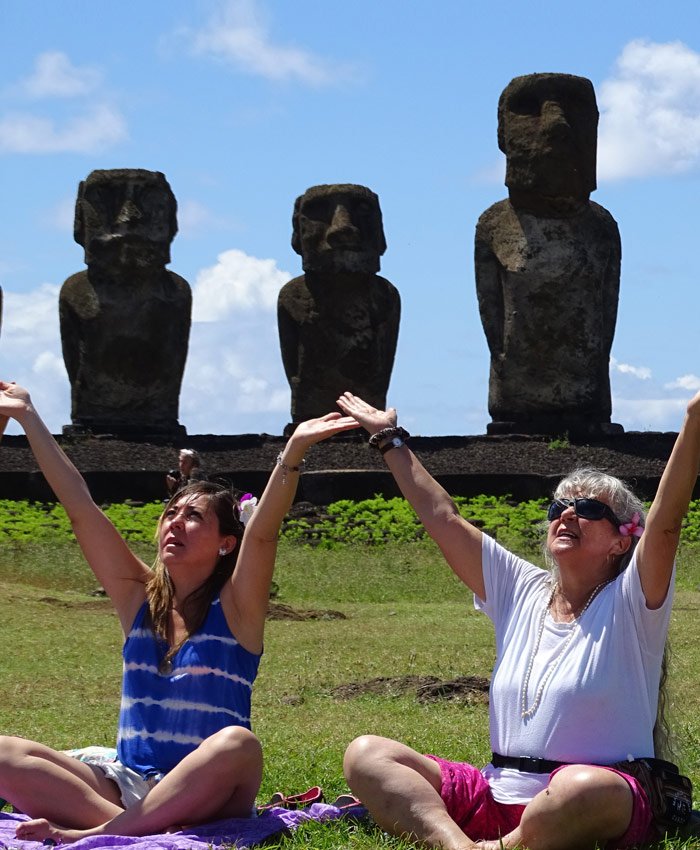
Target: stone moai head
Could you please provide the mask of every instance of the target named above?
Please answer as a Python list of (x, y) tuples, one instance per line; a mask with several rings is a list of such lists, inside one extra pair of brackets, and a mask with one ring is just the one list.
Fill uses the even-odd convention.
[(177, 231), (176, 211), (177, 204), (170, 186), (162, 173), (139, 169), (94, 170), (79, 187), (75, 213), (74, 240), (85, 248), (85, 260), (88, 265), (111, 267), (117, 266), (148, 267), (163, 266), (170, 262), (170, 245)]
[(567, 74), (543, 73), (515, 77), (502, 92), (498, 106), (498, 145), (507, 158), (506, 185), (511, 192), (524, 192), (554, 198), (585, 200), (596, 187), (596, 155), (598, 112), (593, 86), (588, 79)]
[(335, 184), (311, 187), (296, 200), (293, 215), (292, 247), (302, 258), (304, 272), (367, 273), (377, 273), (380, 267), (380, 256), (387, 250), (378, 196), (365, 186), (350, 184)]

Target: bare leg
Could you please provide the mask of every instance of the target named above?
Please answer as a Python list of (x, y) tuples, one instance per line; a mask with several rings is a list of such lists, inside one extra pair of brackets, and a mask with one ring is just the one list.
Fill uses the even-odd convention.
[(209, 737), (194, 751), (187, 756), (156, 786), (142, 800), (98, 826), (86, 830), (67, 829), (43, 819), (29, 821), (18, 826), (17, 836), (26, 840), (42, 840), (47, 838), (68, 843), (90, 835), (102, 834), (121, 835), (143, 835), (160, 833), (178, 824), (199, 824), (214, 820), (233, 817), (247, 817), (251, 812), (262, 778), (262, 753), (259, 741), (251, 732), (242, 727), (230, 726)]
[(590, 850), (624, 834), (631, 821), (633, 806), (632, 792), (626, 780), (611, 771), (582, 765), (575, 765), (561, 770), (553, 777), (548, 788), (536, 795), (526, 808), (519, 826), (500, 841), (479, 842), (479, 847), (485, 850), (497, 850), (502, 847), (508, 850), (517, 846), (531, 850)]
[(0, 796), (31, 817), (44, 816), (72, 827), (89, 828), (99, 824), (123, 811), (117, 786), (100, 770), (41, 744), (14, 736), (0, 736)]
[(452, 850), (466, 850), (474, 845), (448, 814), (440, 795), (442, 780), (439, 765), (408, 747), (393, 740), (367, 735), (354, 740), (345, 752), (344, 773), (349, 786), (367, 807), (378, 825), (388, 833), (421, 841), (424, 846)]

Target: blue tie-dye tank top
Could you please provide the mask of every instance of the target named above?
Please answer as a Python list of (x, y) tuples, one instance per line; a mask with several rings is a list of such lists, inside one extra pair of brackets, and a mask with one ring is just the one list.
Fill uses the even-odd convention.
[(159, 674), (158, 667), (168, 648), (163, 641), (156, 639), (146, 620), (148, 605), (144, 603), (137, 615), (123, 647), (124, 672), (117, 747), (119, 760), (143, 775), (154, 772), (168, 772), (210, 735), (229, 725), (238, 725), (250, 728), (251, 693), (261, 656), (244, 649), (231, 635), (218, 595), (211, 604), (205, 621), (198, 631), (185, 641), (172, 660), (172, 670), (166, 675)]

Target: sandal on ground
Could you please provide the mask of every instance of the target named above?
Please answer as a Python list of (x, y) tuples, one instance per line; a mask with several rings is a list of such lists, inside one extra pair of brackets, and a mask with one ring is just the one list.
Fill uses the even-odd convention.
[(275, 792), (270, 799), (267, 804), (257, 807), (258, 815), (272, 808), (277, 807), (284, 807), (285, 795), (281, 792)]
[(286, 796), (281, 792), (275, 792), (272, 796), (267, 804), (257, 807), (258, 815), (274, 807), (279, 807), (291, 810), (301, 809), (316, 803), (320, 803), (324, 801), (323, 792), (319, 786), (314, 786), (307, 791), (301, 794)]
[(324, 802), (324, 796), (320, 786), (314, 786), (302, 794), (294, 795), (285, 798), (283, 806), (291, 810), (305, 808), (311, 804)]
[(361, 800), (350, 794), (341, 794), (331, 805), (343, 811), (347, 811), (358, 808), (365, 808), (365, 807)]

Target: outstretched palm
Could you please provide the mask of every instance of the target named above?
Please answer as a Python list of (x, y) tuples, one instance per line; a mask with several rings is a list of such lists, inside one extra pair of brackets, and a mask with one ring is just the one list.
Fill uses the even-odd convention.
[(305, 421), (298, 425), (294, 433), (294, 439), (299, 441), (306, 447), (310, 446), (339, 432), (358, 427), (358, 422), (351, 416), (342, 417), (340, 413), (334, 412), (318, 418)]
[(392, 407), (385, 411), (378, 410), (360, 398), (346, 391), (337, 401), (338, 406), (349, 416), (354, 419), (372, 435), (385, 428), (395, 426), (397, 422), (396, 410)]

